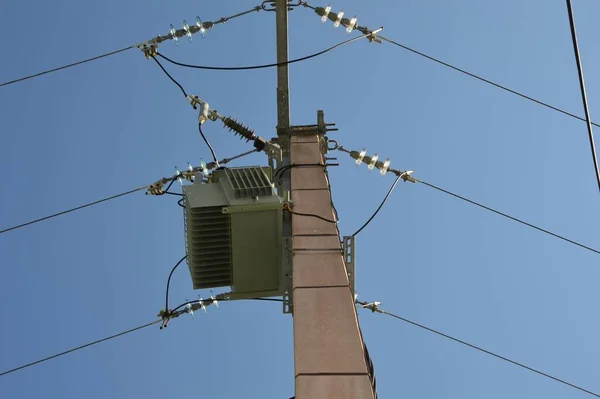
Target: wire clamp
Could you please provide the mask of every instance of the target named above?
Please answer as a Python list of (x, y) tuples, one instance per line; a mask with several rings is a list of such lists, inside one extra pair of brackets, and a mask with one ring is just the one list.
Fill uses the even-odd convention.
[(383, 31), (383, 27), (379, 28), (374, 31), (372, 31), (366, 27), (360, 26), (356, 26), (355, 28), (365, 35), (367, 35), (367, 39), (370, 43), (375, 42), (381, 44), (382, 44), (382, 40), (377, 37), (377, 35), (382, 29)]
[(154, 43), (149, 43), (151, 44), (144, 44), (139, 47), (140, 49), (144, 54), (146, 58), (147, 59), (148, 59), (157, 55), (157, 53), (158, 45)]
[(156, 316), (161, 317), (162, 321), (160, 328), (161, 330), (164, 328), (168, 327), (168, 323), (169, 323), (173, 315), (172, 311), (168, 310), (161, 309), (158, 315)]
[(399, 175), (403, 180), (405, 182), (410, 181), (408, 182), (416, 183), (416, 179), (411, 176), (414, 172), (413, 170), (408, 170), (403, 172)]
[(382, 303), (380, 301), (366, 302), (356, 301), (356, 303), (361, 306), (360, 307), (371, 310), (374, 314), (374, 312), (382, 313), (383, 312), (379, 309), (379, 305)]
[(147, 190), (146, 195), (163, 195), (164, 193), (163, 186), (167, 183), (167, 179), (164, 178), (150, 185)]

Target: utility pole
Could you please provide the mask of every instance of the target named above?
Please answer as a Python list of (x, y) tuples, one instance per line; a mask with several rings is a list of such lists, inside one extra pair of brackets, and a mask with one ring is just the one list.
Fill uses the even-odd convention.
[[(277, 135), (283, 154), (281, 166), (292, 165), (290, 171), (283, 174), (280, 190), (285, 199), (290, 192), (294, 215), (285, 211), (283, 231), (284, 237), (291, 237), (291, 266), (293, 282), (292, 293), (295, 370), (295, 399), (329, 398), (334, 399), (362, 399), (375, 397), (368, 371), (363, 342), (358, 323), (350, 281), (342, 251), (337, 225), (311, 216), (301, 216), (296, 213), (317, 215), (329, 220), (334, 220), (328, 177), (323, 167), (317, 165), (325, 165), (326, 140), (324, 136), (328, 129), (322, 112), (318, 112), (317, 125), (291, 127), (290, 120), (288, 65), (280, 65), (277, 70)], [(276, 0), (277, 63), (288, 62), (288, 0)], [(314, 166), (293, 168), (300, 164)]]

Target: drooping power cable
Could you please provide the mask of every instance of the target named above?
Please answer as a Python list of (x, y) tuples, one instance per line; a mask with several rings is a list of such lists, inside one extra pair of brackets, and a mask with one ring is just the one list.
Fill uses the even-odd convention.
[(161, 322), (161, 319), (133, 328), (117, 334), (88, 343), (48, 357), (14, 368), (0, 373), (0, 377), (41, 363), (88, 347), (131, 333), (145, 328)]
[(182, 67), (207, 70), (228, 71), (232, 71), (251, 70), (268, 68), (282, 66), (291, 64), (311, 59), (319, 56), (343, 46), (367, 37), (372, 34), (365, 34), (339, 43), (326, 49), (313, 54), (299, 58), (290, 60), (286, 62), (264, 64), (258, 65), (233, 67), (211, 66), (207, 66), (187, 64), (175, 61), (159, 53), (156, 55), (171, 63)]
[(185, 90), (181, 84), (171, 76), (158, 60), (157, 60), (155, 56), (150, 57), (154, 60), (164, 73), (168, 76), (171, 81), (177, 85), (182, 92), (185, 98), (186, 97), (187, 99), (187, 94)]
[(397, 184), (400, 180), (402, 178), (403, 174), (399, 174), (396, 178), (394, 182), (390, 188), (388, 192), (379, 206), (369, 219), (351, 236), (354, 237), (360, 233), (375, 217), (379, 212), (387, 201), (394, 190)]

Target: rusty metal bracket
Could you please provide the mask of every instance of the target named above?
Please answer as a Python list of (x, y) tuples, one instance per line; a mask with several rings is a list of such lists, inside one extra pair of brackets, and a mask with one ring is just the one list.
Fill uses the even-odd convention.
[(342, 246), (345, 266), (349, 281), (349, 283), (352, 295), (354, 296), (355, 292), (355, 240), (354, 236), (343, 236)]
[(293, 242), (291, 237), (283, 237), (282, 252), (282, 262), (283, 308), (283, 314), (293, 314), (293, 294), (292, 296), (293, 284), (292, 257), (293, 257), (292, 248)]

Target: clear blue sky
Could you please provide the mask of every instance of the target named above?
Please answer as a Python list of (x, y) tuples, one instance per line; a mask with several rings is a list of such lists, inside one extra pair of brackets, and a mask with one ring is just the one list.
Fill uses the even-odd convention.
[[(392, 159), (394, 167), (415, 170), (416, 176), (595, 247), (600, 247), (597, 229), (600, 199), (594, 176), (585, 124), (518, 98), (389, 45), (376, 45), (361, 41), (290, 68), (293, 124), (314, 124), (318, 108), (341, 130), (330, 135), (349, 149), (366, 149)], [(598, 256), (419, 185), (400, 184), (387, 206), (357, 240), (357, 287), (361, 299), (383, 301), (382, 307), (598, 392), (599, 322), (596, 309), (600, 271)], [(148, 183), (173, 173), (173, 166), (211, 158), (196, 131), (196, 115), (166, 76), (136, 49), (116, 56), (0, 89), (0, 167), (3, 177), (0, 205), (0, 229)], [(182, 214), (173, 197), (148, 197), (140, 193), (0, 236), (2, 275), (0, 282), (0, 371), (154, 320), (164, 301), (164, 287), (169, 270), (184, 253)], [(5, 398), (144, 398), (251, 397), (286, 399), (294, 394), (292, 319), (277, 304), (236, 302), (192, 317), (182, 317), (161, 332), (157, 326), (0, 378), (0, 390)], [(332, 4), (373, 29), (384, 25), (384, 35), (583, 116), (565, 1), (423, 1), (371, 2), (346, 0)], [(140, 42), (196, 17), (212, 20), (255, 6), (254, 2), (183, 1), (169, 2), (4, 1), (0, 14), (2, 61), (0, 82)], [(360, 321), (375, 365), (381, 398), (585, 398), (584, 394), (383, 315), (360, 312)], [(235, 116), (267, 138), (276, 134), (275, 71), (221, 72), (187, 70), (165, 65), (182, 84), (224, 114)], [(183, 62), (231, 66), (275, 61), (274, 13), (260, 12), (213, 28), (205, 38), (160, 45), (163, 54)], [(354, 166), (352, 160), (340, 154), (340, 166), (331, 171), (334, 200), (340, 212), (342, 233), (351, 234), (375, 209), (393, 180)], [(600, 3), (593, 0), (573, 0), (592, 116), (600, 122), (600, 55), (598, 48)], [(344, 30), (322, 23), (311, 10), (297, 9), (290, 14), (290, 56), (303, 56), (348, 38)], [(220, 158), (242, 153), (249, 147), (216, 124), (208, 122), (204, 128)], [(171, 302), (197, 298), (185, 266), (174, 275)], [(259, 155), (244, 162), (265, 163)]]

